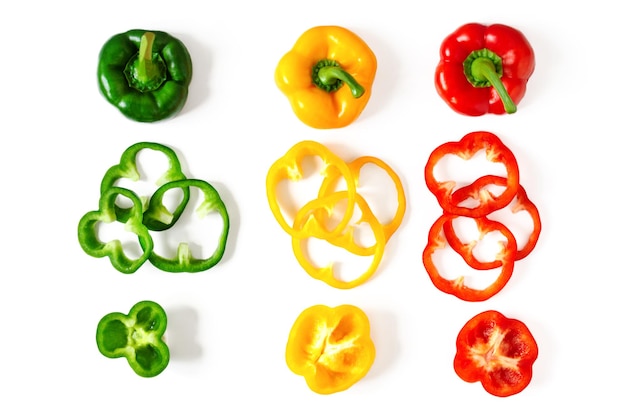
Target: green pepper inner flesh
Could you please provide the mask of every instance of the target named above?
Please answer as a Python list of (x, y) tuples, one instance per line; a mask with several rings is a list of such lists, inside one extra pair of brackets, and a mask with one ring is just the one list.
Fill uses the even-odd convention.
[(103, 348), (110, 352), (114, 352), (117, 349), (123, 348), (127, 345), (128, 337), (128, 328), (122, 321), (118, 320), (114, 320), (107, 323), (103, 333), (106, 337), (103, 338)]

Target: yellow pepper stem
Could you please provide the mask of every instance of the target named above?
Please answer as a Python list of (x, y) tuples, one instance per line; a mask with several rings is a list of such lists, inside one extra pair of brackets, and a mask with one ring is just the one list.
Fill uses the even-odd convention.
[(364, 94), (365, 90), (355, 79), (355, 78), (346, 71), (342, 69), (336, 61), (330, 60), (322, 60), (313, 68), (313, 83), (327, 92), (332, 92), (337, 90), (345, 83), (350, 90), (354, 98), (359, 98)]

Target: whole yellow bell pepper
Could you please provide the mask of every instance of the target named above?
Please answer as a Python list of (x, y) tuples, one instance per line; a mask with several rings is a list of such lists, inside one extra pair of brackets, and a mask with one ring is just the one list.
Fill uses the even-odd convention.
[(298, 39), (293, 48), (281, 58), (275, 72), (275, 80), (278, 87), (288, 98), (295, 113), (302, 122), (314, 128), (324, 129), (345, 127), (354, 121), (362, 112), (369, 100), (377, 66), (377, 61), (375, 55), (365, 42), (350, 30), (337, 26), (318, 26), (308, 30)]
[(341, 305), (333, 308), (323, 305), (315, 305), (304, 310), (296, 320), (290, 332), (286, 349), (286, 362), (291, 371), (304, 377), (307, 384), (312, 391), (321, 394), (330, 394), (346, 390), (360, 380), (367, 374), (375, 359), (375, 346), (370, 336), (370, 326), (368, 317), (361, 309), (352, 305)]

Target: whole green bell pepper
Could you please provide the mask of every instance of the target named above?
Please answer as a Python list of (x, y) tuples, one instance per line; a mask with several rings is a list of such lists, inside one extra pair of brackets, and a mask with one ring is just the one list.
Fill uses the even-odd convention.
[[(101, 195), (98, 210), (86, 213), (80, 220), (78, 226), (78, 238), (81, 248), (89, 255), (97, 258), (108, 257), (114, 268), (123, 273), (129, 274), (135, 272), (151, 255), (154, 244), (148, 229), (143, 223), (142, 204), (138, 196), (130, 190), (118, 187), (110, 187)], [(138, 240), (143, 252), (138, 258), (129, 257), (125, 252), (122, 242), (118, 239), (103, 243), (98, 236), (98, 223), (111, 223), (115, 221), (120, 221), (125, 224), (125, 229), (137, 235)], [(125, 219), (121, 220), (116, 216), (115, 201), (121, 196), (129, 200), (132, 204)]]
[(163, 338), (167, 325), (167, 315), (163, 308), (154, 301), (141, 301), (134, 305), (130, 310), (128, 315), (117, 312), (107, 314), (98, 323), (96, 334), (97, 349), (106, 357), (111, 358), (125, 357), (135, 373), (143, 377), (153, 377), (159, 374), (167, 367), (170, 357), (169, 349)]
[[(142, 179), (140, 172), (137, 166), (137, 154), (146, 149), (162, 153), (167, 158), (168, 167), (162, 175), (154, 182), (157, 187), (172, 181), (181, 180), (186, 178), (176, 153), (170, 148), (162, 144), (149, 142), (139, 142), (132, 145), (125, 150), (120, 158), (120, 162), (107, 170), (102, 180), (100, 188), (102, 193), (112, 187), (118, 186), (121, 179), (126, 179), (136, 182)], [(154, 205), (147, 211), (149, 196), (140, 196), (143, 207), (142, 211), (146, 211), (143, 215), (143, 222), (151, 231), (162, 231), (172, 226), (178, 219), (183, 212), (189, 199), (189, 187), (180, 187), (182, 194), (177, 206), (173, 213), (165, 209), (161, 210), (162, 205)], [(116, 217), (123, 222), (128, 218), (132, 209), (115, 205)]]
[(212, 212), (217, 212), (221, 217), (223, 225), (218, 242), (212, 255), (206, 258), (198, 258), (194, 257), (189, 246), (186, 242), (179, 243), (176, 258), (167, 258), (158, 254), (153, 250), (149, 258), (149, 262), (159, 269), (168, 272), (201, 272), (209, 269), (218, 263), (224, 255), (230, 224), (227, 209), (217, 190), (209, 183), (200, 179), (186, 179), (166, 183), (157, 189), (150, 200), (147, 212), (153, 211), (160, 212), (168, 210), (163, 204), (163, 195), (174, 188), (196, 188), (202, 193), (202, 201), (196, 209), (197, 218), (202, 218)]
[(97, 72), (100, 90), (106, 99), (127, 117), (140, 122), (154, 122), (174, 116), (183, 108), (188, 96), (188, 89), (192, 76), (192, 62), (188, 50), (181, 41), (165, 32), (135, 29), (114, 36), (105, 43), (100, 52)]

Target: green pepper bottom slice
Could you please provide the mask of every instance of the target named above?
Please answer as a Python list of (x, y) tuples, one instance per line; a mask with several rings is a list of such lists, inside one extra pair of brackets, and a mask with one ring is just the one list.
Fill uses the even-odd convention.
[(154, 301), (142, 301), (137, 303), (132, 307), (127, 315), (116, 312), (105, 315), (98, 324), (96, 334), (96, 340), (99, 351), (106, 357), (111, 358), (125, 357), (135, 373), (143, 377), (153, 377), (159, 374), (167, 367), (170, 357), (169, 349), (163, 339), (167, 324), (167, 315), (163, 308)]

